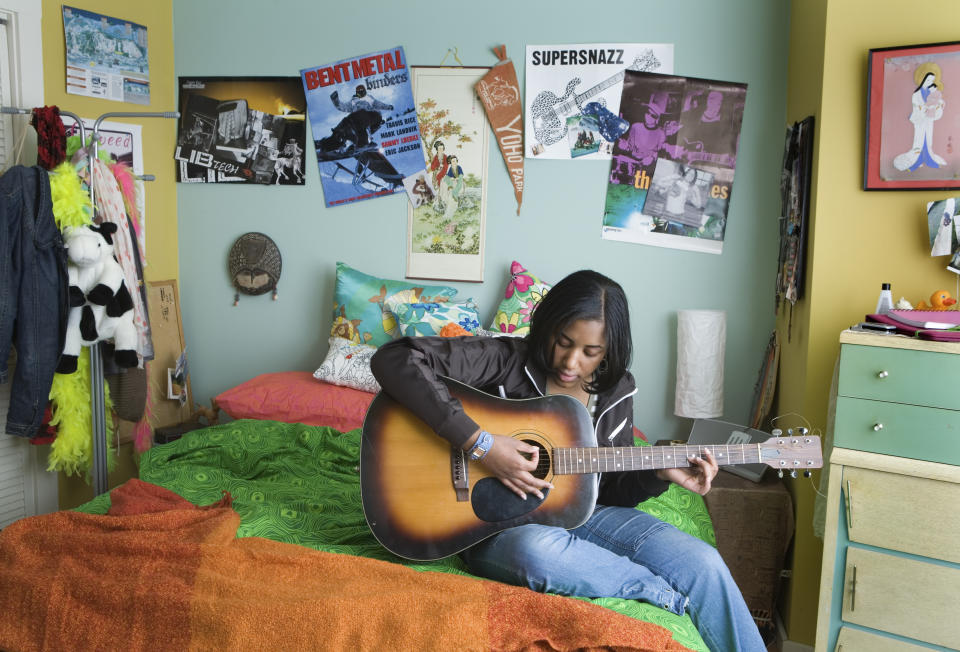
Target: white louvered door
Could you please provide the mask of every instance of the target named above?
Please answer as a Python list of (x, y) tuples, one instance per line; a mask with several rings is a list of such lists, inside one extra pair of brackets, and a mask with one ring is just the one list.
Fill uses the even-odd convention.
[[(36, 0), (0, 0), (0, 106), (30, 108), (43, 105), (42, 41), (41, 36), (41, 3)], [(23, 517), (55, 511), (58, 505), (57, 475), (45, 471), (48, 446), (33, 446), (23, 439), (4, 434), (11, 387), (10, 382), (0, 385), (0, 529)], [(0, 115), (0, 172), (13, 164), (14, 151), (21, 134), (26, 136), (22, 163), (31, 164), (35, 160), (36, 140), (28, 116)], [(14, 369), (11, 363), (8, 378), (12, 378)]]
[[(0, 530), (14, 521), (34, 513), (35, 498), (32, 481), (28, 481), (28, 462), (31, 455), (28, 449), (30, 444), (21, 438), (8, 435), (0, 435)], [(8, 411), (11, 383), (0, 385), (0, 423), (5, 424)], [(10, 372), (10, 378), (13, 372), (12, 366)]]

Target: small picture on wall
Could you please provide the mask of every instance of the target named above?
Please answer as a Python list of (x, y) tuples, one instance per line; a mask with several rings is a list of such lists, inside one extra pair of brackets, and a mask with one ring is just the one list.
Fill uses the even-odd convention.
[(868, 78), (867, 130), (863, 188), (867, 190), (900, 189), (945, 189), (960, 188), (960, 152), (954, 127), (960, 115), (960, 101), (950, 99), (960, 86), (960, 42), (873, 49), (869, 51)]
[(951, 197), (946, 199), (927, 203), (927, 217), (929, 237), (931, 248), (931, 256), (941, 256), (952, 255), (960, 246), (960, 224), (957, 220), (960, 209), (960, 197)]
[(304, 185), (305, 120), (306, 104), (298, 77), (180, 77), (179, 82), (179, 105), (181, 114), (174, 157), (177, 163), (177, 181), (188, 183), (233, 183), (291, 185)]

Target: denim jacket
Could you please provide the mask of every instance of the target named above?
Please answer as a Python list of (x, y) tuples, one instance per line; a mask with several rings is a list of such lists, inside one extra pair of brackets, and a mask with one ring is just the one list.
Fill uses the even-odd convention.
[(12, 345), (16, 346), (17, 362), (12, 384), (9, 410), (5, 430), (7, 434), (30, 437), (35, 434), (43, 419), (56, 366), (63, 348), (68, 305), (66, 255), (61, 235), (53, 216), (48, 173), (43, 168), (15, 166), (0, 177), (0, 382), (7, 382), (7, 362)]

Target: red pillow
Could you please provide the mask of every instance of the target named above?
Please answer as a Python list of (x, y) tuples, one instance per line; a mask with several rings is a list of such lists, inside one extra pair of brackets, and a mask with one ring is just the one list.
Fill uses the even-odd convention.
[(351, 388), (334, 385), (315, 379), (310, 371), (292, 371), (262, 374), (220, 394), (215, 399), (218, 406), (234, 419), (250, 418), (332, 427), (343, 432), (361, 427), (367, 410), (375, 394)]

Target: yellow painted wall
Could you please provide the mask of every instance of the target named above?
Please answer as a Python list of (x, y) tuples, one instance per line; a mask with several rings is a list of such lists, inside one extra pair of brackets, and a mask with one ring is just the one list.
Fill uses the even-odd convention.
[[(787, 113), (790, 123), (813, 114), (816, 119), (816, 139), (806, 297), (793, 308), (792, 321), (788, 309), (782, 309), (777, 323), (783, 344), (779, 393), (774, 414), (799, 413), (821, 431), (826, 429), (828, 399), (840, 332), (873, 311), (882, 282), (891, 282), (895, 300), (902, 296), (915, 303), (941, 288), (958, 295), (958, 277), (945, 270), (947, 257), (930, 258), (925, 214), (927, 202), (957, 195), (958, 191), (862, 191), (868, 49), (956, 40), (956, 0), (923, 0), (908, 7), (893, 0), (794, 0), (791, 12), (791, 38)], [(816, 627), (814, 606), (818, 598), (822, 542), (811, 533), (815, 492), (809, 480), (790, 484), (796, 502), (797, 524), (792, 570), (782, 609), (789, 639), (813, 645)], [(787, 417), (788, 425), (799, 425), (797, 418)]]
[[(47, 105), (55, 105), (84, 117), (94, 119), (107, 112), (171, 111), (176, 109), (176, 97), (171, 0), (152, 0), (148, 2), (132, 2), (121, 0), (76, 0), (69, 5), (147, 26), (150, 75), (150, 105), (140, 105), (67, 94), (65, 80), (65, 52), (62, 15), (62, 3), (58, 0), (42, 0), (42, 23), (44, 90), (44, 100)], [(176, 119), (142, 119), (110, 118), (118, 122), (131, 121), (142, 125), (144, 171), (157, 177), (146, 185), (146, 280), (178, 278), (178, 244), (175, 177), (172, 157), (176, 131)], [(60, 475), (60, 508), (73, 507), (94, 497), (92, 489), (81, 478)], [(130, 444), (121, 447), (117, 469), (110, 476), (111, 487), (136, 474)]]

